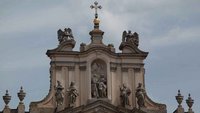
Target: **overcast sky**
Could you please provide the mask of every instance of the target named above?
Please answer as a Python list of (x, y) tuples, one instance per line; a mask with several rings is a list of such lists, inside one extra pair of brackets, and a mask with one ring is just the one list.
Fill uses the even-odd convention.
[[(117, 51), (120, 52), (118, 49), (121, 39), (122, 32), (125, 30), (131, 30), (138, 33), (140, 38), (140, 43), (139, 48), (150, 53), (145, 61), (146, 74), (145, 72), (146, 89), (150, 98), (156, 102), (167, 104), (168, 113), (172, 113), (177, 107), (177, 103), (174, 96), (177, 96), (177, 91), (179, 88), (184, 96), (183, 106), (187, 112), (188, 108), (184, 100), (188, 97), (189, 92), (194, 100), (193, 110), (197, 113), (200, 112), (200, 54), (199, 50), (200, 48), (200, 0), (126, 0), (122, 1), (110, 0), (99, 0), (99, 4), (101, 4), (103, 8), (99, 13), (99, 17), (101, 21), (99, 28), (105, 32), (103, 40), (105, 44), (113, 43)], [(49, 59), (45, 54), (48, 49), (52, 49), (58, 46), (57, 35), (57, 30), (61, 28), (70, 27), (73, 31), (74, 36), (77, 43), (74, 50), (79, 50), (80, 42), (89, 43), (90, 41), (89, 31), (93, 29), (94, 10), (90, 10), (89, 6), (95, 2), (92, 0), (37, 0), (1, 0), (0, 3), (0, 84), (0, 96), (4, 95), (7, 88), (12, 98), (9, 105), (13, 109), (17, 107), (19, 101), (18, 100), (17, 93), (22, 85), (27, 94), (24, 101), (28, 110), (29, 103), (32, 101), (37, 101), (42, 99), (47, 95), (49, 88)], [(2, 99), (0, 99), (0, 112), (4, 107), (4, 103)]]

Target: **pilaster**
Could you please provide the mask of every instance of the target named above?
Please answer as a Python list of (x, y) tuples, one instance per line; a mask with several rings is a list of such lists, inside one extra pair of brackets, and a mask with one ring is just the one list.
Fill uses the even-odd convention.
[[(69, 88), (69, 71), (68, 67), (64, 67), (64, 71), (65, 75), (64, 73), (65, 79), (65, 94), (67, 91), (68, 86)], [(68, 102), (67, 98), (68, 98), (66, 94), (65, 95), (65, 108), (68, 107)]]
[(10, 108), (6, 106), (3, 111), (3, 113), (11, 113), (11, 109)]
[(23, 104), (19, 104), (17, 108), (18, 113), (25, 113), (25, 105)]
[(86, 99), (87, 95), (86, 96), (87, 93), (85, 89), (87, 88), (86, 85), (86, 66), (81, 66), (79, 67), (80, 71), (80, 95), (79, 93), (80, 97), (80, 104), (82, 105), (86, 104), (87, 98)]
[(131, 94), (129, 98), (131, 107), (133, 107), (134, 95), (133, 95), (135, 92), (136, 91), (132, 89), (134, 89), (134, 85), (132, 85), (135, 81), (133, 79), (133, 75), (134, 77), (133, 73), (133, 69), (132, 68), (128, 68), (127, 72), (128, 70), (128, 83), (129, 85), (128, 86), (131, 90)]
[[(80, 76), (79, 65), (77, 64), (75, 64), (75, 68), (74, 72), (75, 78), (75, 85), (77, 89), (78, 93), (80, 95)], [(76, 102), (76, 106), (80, 106), (80, 97), (81, 96), (78, 96), (76, 100), (78, 100)]]
[(108, 61), (106, 65), (107, 65), (107, 96), (109, 100), (113, 99), (111, 98), (112, 96), (111, 91), (112, 93), (112, 79), (111, 81), (112, 77), (111, 79), (110, 68), (110, 64)]
[(132, 77), (131, 78), (133, 82), (132, 83), (132, 99), (133, 97), (132, 102), (133, 107), (136, 107), (136, 94), (135, 96), (136, 84), (135, 73), (135, 69), (133, 68), (129, 70), (131, 71), (130, 72)]

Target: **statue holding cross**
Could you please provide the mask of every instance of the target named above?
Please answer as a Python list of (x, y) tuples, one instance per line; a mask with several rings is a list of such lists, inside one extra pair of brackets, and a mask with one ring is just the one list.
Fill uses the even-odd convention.
[(94, 7), (95, 11), (95, 18), (98, 18), (98, 14), (97, 11), (98, 7), (100, 9), (103, 7), (100, 5), (98, 6), (98, 3), (99, 2), (95, 1), (93, 6), (92, 4), (90, 7), (92, 10)]

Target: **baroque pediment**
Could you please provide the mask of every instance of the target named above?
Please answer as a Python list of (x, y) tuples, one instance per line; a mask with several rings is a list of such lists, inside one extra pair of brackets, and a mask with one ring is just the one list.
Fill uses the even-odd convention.
[(108, 102), (101, 100), (97, 100), (97, 101), (90, 103), (86, 105), (84, 105), (74, 108), (68, 108), (58, 113), (147, 113), (143, 111), (136, 108), (132, 109), (125, 108), (120, 106), (115, 106), (113, 105)]
[(148, 52), (145, 52), (141, 50), (136, 46), (130, 43), (124, 42), (123, 41), (120, 45), (119, 49), (122, 50), (123, 53), (128, 53), (141, 54), (148, 54)]

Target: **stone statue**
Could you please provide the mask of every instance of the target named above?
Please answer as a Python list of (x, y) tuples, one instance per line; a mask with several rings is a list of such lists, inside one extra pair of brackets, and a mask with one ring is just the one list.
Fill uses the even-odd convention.
[(92, 98), (99, 98), (98, 87), (98, 79), (96, 74), (94, 74), (91, 80), (91, 92)]
[(75, 87), (75, 82), (71, 82), (70, 86), (67, 91), (68, 95), (69, 104), (69, 108), (71, 105), (73, 108), (73, 105), (75, 102), (78, 95), (79, 95), (77, 89)]
[(130, 43), (131, 44), (137, 46), (139, 45), (139, 37), (137, 33), (136, 32), (132, 33), (131, 33), (130, 29), (128, 32), (124, 31), (122, 35), (122, 42), (126, 43)]
[(69, 28), (65, 28), (63, 32), (60, 28), (57, 32), (59, 44), (60, 43), (67, 41), (74, 40), (73, 33), (72, 35), (72, 30)]
[(120, 86), (120, 90), (121, 94), (120, 93), (121, 103), (124, 108), (126, 105), (130, 105), (129, 102), (129, 98), (128, 98), (131, 93), (130, 89), (124, 84), (123, 84), (121, 88)]
[(91, 80), (91, 92), (92, 98), (106, 98), (107, 96), (107, 85), (106, 87), (107, 82), (106, 79), (105, 79), (103, 74), (100, 75), (100, 79), (96, 74), (94, 74)]
[(63, 42), (63, 34), (64, 34), (62, 30), (60, 28), (57, 32), (58, 38), (58, 40), (60, 43)]
[(64, 89), (62, 86), (60, 81), (57, 81), (57, 87), (55, 87), (56, 91), (55, 96), (57, 104), (57, 106), (60, 105), (64, 104), (63, 103), (64, 98), (62, 90)]
[(122, 42), (125, 42), (126, 41), (127, 33), (125, 30), (122, 35)]
[(107, 88), (106, 83), (107, 83), (106, 79), (105, 79), (103, 74), (101, 74), (98, 82), (98, 89), (99, 97), (102, 98), (106, 98), (107, 96)]
[(64, 31), (64, 35), (69, 39), (73, 39), (74, 38), (72, 32), (73, 31), (69, 28), (65, 28)]
[(135, 44), (134, 45), (138, 46), (139, 44), (139, 38), (137, 33), (135, 31), (132, 36), (131, 36), (133, 41), (131, 42)]
[(127, 42), (129, 38), (130, 39), (132, 35), (131, 31), (129, 30), (126, 37), (127, 37)]
[(91, 65), (91, 76), (92, 74), (91, 81), (91, 97), (94, 98), (106, 98), (107, 96), (107, 85), (106, 72), (107, 74), (106, 68), (106, 64), (105, 62), (98, 59), (98, 60), (93, 61), (93, 63)]
[(142, 87), (142, 83), (139, 83), (137, 89), (136, 88), (136, 93), (137, 103), (139, 107), (139, 110), (141, 107), (145, 107), (145, 91)]

